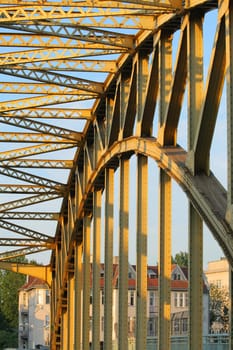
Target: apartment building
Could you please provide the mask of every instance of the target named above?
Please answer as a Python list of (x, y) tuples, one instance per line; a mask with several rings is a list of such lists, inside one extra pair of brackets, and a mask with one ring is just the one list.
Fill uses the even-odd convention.
[(28, 349), (32, 350), (35, 349), (49, 349), (50, 339), (50, 291), (47, 284), (43, 281), (37, 278), (29, 276), (26, 283), (20, 288), (19, 293), (19, 338), (18, 340), (19, 350)]
[[(175, 336), (184, 336), (188, 334), (188, 268), (182, 268), (177, 264), (172, 265), (171, 284), (171, 334)], [(159, 290), (158, 286), (159, 282), (157, 266), (148, 266), (147, 275), (147, 337), (156, 337), (158, 334)], [(129, 264), (128, 267), (128, 338), (135, 338), (136, 322), (136, 266)], [(112, 337), (113, 341), (117, 342), (118, 332), (118, 302), (119, 298), (118, 279), (118, 264), (113, 264), (113, 321), (112, 328), (113, 332)], [(209, 327), (209, 298), (208, 287), (203, 278), (203, 335), (207, 335)], [(101, 291), (100, 300), (101, 307), (100, 311), (101, 323), (101, 342), (104, 338), (104, 291), (103, 287), (104, 283), (104, 265), (102, 265), (100, 280)], [(92, 324), (92, 306), (90, 309), (90, 324)], [(92, 332), (90, 326), (90, 343), (92, 338)]]
[[(224, 316), (224, 312), (221, 312), (221, 307), (224, 311), (224, 307), (229, 308), (227, 300), (228, 298), (229, 300), (230, 266), (226, 258), (222, 257), (221, 259), (208, 262), (208, 265), (205, 273), (209, 286), (213, 285), (219, 289), (220, 293), (215, 295), (217, 299), (221, 294), (221, 298), (218, 300), (218, 304), (215, 299), (215, 302), (211, 305), (215, 305), (215, 311), (212, 310), (212, 317), (210, 327), (210, 332), (216, 334), (221, 333), (225, 333), (229, 332), (229, 325), (227, 319), (227, 312)], [(225, 302), (225, 306), (221, 306), (221, 302)]]
[(213, 284), (220, 288), (224, 288), (229, 289), (229, 264), (226, 258), (222, 257), (221, 259), (208, 262), (207, 269), (205, 270), (205, 274), (209, 284)]
[[(50, 332), (50, 299), (49, 301), (50, 292), (48, 286), (42, 281), (36, 278), (29, 277), (27, 283), (19, 290), (19, 349), (44, 349), (49, 346)], [(171, 284), (171, 334), (175, 336), (183, 336), (188, 334), (188, 273), (187, 268), (182, 268), (177, 264), (172, 265)], [(149, 339), (158, 336), (159, 291), (159, 286), (158, 266), (148, 266), (147, 273), (147, 333)], [(136, 323), (136, 266), (128, 263), (128, 337), (133, 339), (135, 337)], [(118, 334), (118, 324), (119, 276), (119, 266), (117, 261), (113, 266), (113, 311), (112, 309), (113, 320), (112, 328), (113, 332), (112, 337), (113, 341), (117, 342)], [(209, 319), (209, 299), (208, 288), (203, 278), (203, 335), (208, 335)], [(101, 265), (100, 286), (101, 290), (100, 295), (100, 324), (101, 330), (100, 341), (103, 342), (104, 338), (104, 265)], [(92, 304), (90, 307), (90, 344), (92, 337)]]

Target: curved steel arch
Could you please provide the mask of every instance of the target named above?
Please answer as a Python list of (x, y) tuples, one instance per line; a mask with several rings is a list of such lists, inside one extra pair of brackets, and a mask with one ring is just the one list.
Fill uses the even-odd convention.
[(225, 189), (216, 177), (212, 174), (209, 175), (201, 174), (194, 176), (186, 165), (187, 152), (182, 147), (163, 147), (154, 139), (135, 137), (128, 138), (113, 144), (101, 157), (98, 161), (96, 167), (91, 175), (87, 185), (85, 193), (81, 202), (80, 210), (78, 215), (81, 219), (85, 208), (85, 204), (96, 185), (98, 187), (103, 180), (103, 171), (114, 162), (114, 168), (119, 166), (119, 157), (128, 158), (133, 154), (141, 154), (147, 157), (153, 158), (164, 171), (181, 186), (189, 199), (196, 208), (202, 218), (220, 245), (229, 261), (232, 265), (233, 250), (231, 236), (233, 232), (226, 218), (227, 198), (227, 194)]
[[(232, 154), (233, 16), (233, 7), (230, 1), (205, 0), (106, 1), (78, 1), (34, 2), (13, 0), (6, 2), (0, 0), (0, 25), (3, 29), (0, 35), (0, 73), (3, 78), (0, 84), (2, 99), (0, 113), (2, 151), (0, 153), (0, 215), (4, 229), (1, 246), (12, 245), (12, 250), (0, 252), (0, 267), (12, 269), (12, 260), (18, 256), (48, 250), (52, 252), (49, 264), (36, 269), (35, 275), (46, 276), (50, 285), (52, 273), (52, 349), (89, 349), (90, 292), (93, 298), (92, 342), (94, 350), (100, 349), (100, 277), (101, 226), (104, 226), (105, 271), (104, 286), (105, 296), (103, 341), (107, 350), (112, 349), (113, 316), (112, 303), (114, 200), (114, 172), (119, 167), (119, 301), (118, 318), (119, 350), (127, 349), (127, 316), (129, 225), (129, 160), (132, 154), (137, 154), (137, 221), (135, 238), (137, 242), (137, 279), (136, 350), (146, 349), (147, 237), (148, 195), (146, 190), (148, 179), (148, 157), (155, 159), (159, 166), (159, 272), (160, 276), (159, 337), (158, 349), (170, 350), (170, 308), (171, 242), (171, 178), (177, 181), (189, 198), (189, 242), (190, 248), (189, 285), (189, 346), (191, 350), (202, 349), (202, 223), (206, 223), (222, 248), (232, 267), (233, 262), (232, 239), (233, 220), (232, 209)], [(226, 190), (213, 175), (210, 168), (211, 152), (216, 122), (225, 84), (227, 88), (227, 164), (228, 180)], [(216, 11), (216, 24), (211, 30), (215, 36), (209, 62), (202, 51), (205, 46), (203, 25), (209, 12)], [(181, 114), (187, 119), (187, 147), (183, 150), (178, 144)], [(55, 232), (47, 224), (47, 220), (55, 220), (57, 224)], [(31, 265), (18, 268), (23, 273), (31, 272)], [(30, 246), (28, 240), (19, 239), (19, 235), (33, 238)], [(29, 220), (30, 227), (34, 224), (39, 231), (27, 227), (24, 220)], [(204, 78), (204, 65), (208, 65), (208, 76)], [(25, 247), (14, 250), (13, 246), (22, 246), (25, 241)], [(179, 36), (177, 48), (174, 39), (175, 35)], [(57, 169), (71, 169), (60, 174)], [(15, 220), (22, 220), (20, 225), (15, 225)], [(18, 99), (14, 98), (16, 93), (22, 96)], [(186, 104), (187, 112), (182, 111)]]

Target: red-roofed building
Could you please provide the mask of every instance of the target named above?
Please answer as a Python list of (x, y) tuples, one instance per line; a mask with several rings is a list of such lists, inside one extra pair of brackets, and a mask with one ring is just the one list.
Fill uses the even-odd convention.
[[(171, 334), (174, 336), (184, 336), (188, 334), (188, 289), (189, 285), (188, 278), (188, 269), (175, 264), (172, 265), (171, 286)], [(148, 266), (147, 293), (147, 331), (148, 337), (154, 337), (158, 335), (158, 328), (159, 296), (158, 297), (159, 289), (158, 266)], [(136, 266), (129, 264), (128, 267), (128, 334), (129, 338), (134, 338), (136, 326), (135, 319), (136, 321)], [(113, 267), (113, 322), (113, 341), (117, 341), (118, 327), (118, 261), (115, 259)], [(209, 294), (208, 287), (203, 277), (203, 336), (207, 336), (209, 328)], [(100, 280), (101, 292), (100, 301), (101, 305), (101, 341), (103, 341), (104, 337), (104, 265), (101, 265), (101, 272)], [(90, 313), (90, 318), (92, 318), (92, 310)], [(90, 332), (90, 343), (91, 341), (91, 330)]]
[(19, 293), (19, 350), (24, 349), (48, 349), (49, 344), (50, 340), (50, 291), (48, 285), (43, 281), (37, 278), (29, 276), (26, 283), (20, 288)]
[[(49, 296), (49, 288), (43, 281), (29, 276), (27, 283), (19, 290), (19, 349), (37, 349), (39, 345), (49, 345), (49, 317), (50, 313)], [(188, 332), (188, 273), (187, 268), (182, 268), (178, 265), (172, 265), (171, 286), (171, 334), (174, 336), (185, 336)], [(147, 275), (147, 331), (148, 337), (155, 337), (158, 335), (159, 289), (158, 266), (148, 266)], [(133, 339), (135, 336), (136, 322), (136, 266), (128, 263), (128, 337)], [(113, 340), (117, 342), (118, 332), (118, 324), (119, 274), (119, 268), (118, 261), (115, 257), (113, 267), (113, 275), (112, 279), (113, 289), (113, 308), (112, 312), (113, 320), (112, 328), (113, 332), (112, 336)], [(209, 326), (209, 297), (208, 288), (203, 277), (203, 335), (207, 335)], [(101, 330), (100, 339), (103, 343), (104, 335), (104, 276), (105, 278), (104, 264), (102, 264), (100, 275), (100, 324)], [(90, 305), (90, 325), (92, 321), (92, 305)], [(92, 338), (92, 332), (90, 326), (90, 343)], [(89, 301), (92, 302), (92, 297)]]

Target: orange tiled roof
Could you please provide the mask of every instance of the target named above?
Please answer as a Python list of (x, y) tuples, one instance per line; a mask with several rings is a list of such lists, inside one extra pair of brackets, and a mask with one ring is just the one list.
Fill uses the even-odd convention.
[(42, 280), (38, 278), (32, 276), (28, 276), (28, 280), (27, 281), (19, 290), (27, 290), (40, 287), (41, 288), (48, 288), (48, 285)]

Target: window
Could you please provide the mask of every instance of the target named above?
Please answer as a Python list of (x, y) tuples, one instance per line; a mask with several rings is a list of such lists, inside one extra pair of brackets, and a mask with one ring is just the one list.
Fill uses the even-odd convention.
[(182, 329), (183, 333), (187, 333), (188, 331), (188, 318), (183, 318), (182, 323)]
[(174, 306), (177, 307), (178, 307), (178, 293), (174, 293)]
[(49, 315), (45, 315), (45, 327), (49, 327)]
[(181, 279), (181, 275), (178, 273), (174, 273), (173, 276), (173, 280), (180, 280)]
[(188, 293), (185, 293), (185, 306), (188, 307)]
[(104, 305), (104, 290), (102, 290), (101, 295), (101, 304)]
[(135, 295), (134, 291), (129, 291), (129, 298), (128, 303), (130, 306), (134, 306), (135, 302), (134, 300), (135, 296)]
[(179, 306), (182, 307), (184, 306), (183, 301), (183, 293), (180, 293), (179, 296)]
[(173, 330), (174, 334), (178, 334), (180, 331), (180, 320), (179, 319), (175, 319), (173, 323)]
[(155, 336), (155, 318), (153, 317), (151, 318), (149, 318), (148, 323), (148, 336)]
[(101, 330), (103, 333), (104, 329), (104, 317), (101, 317)]
[(179, 293), (174, 293), (174, 306), (177, 307), (183, 308), (188, 306), (188, 293), (181, 292)]
[(27, 305), (27, 293), (24, 292), (23, 295), (23, 306), (26, 307)]
[(43, 303), (43, 294), (44, 290), (40, 289), (39, 289), (37, 290), (36, 291), (36, 303), (40, 305), (44, 304)]
[(48, 290), (46, 290), (46, 304), (50, 304), (50, 291)]
[(155, 292), (154, 291), (150, 291), (149, 294), (149, 305), (151, 306), (155, 306)]
[(216, 280), (216, 286), (219, 288), (223, 287), (222, 286), (221, 280)]
[(150, 269), (148, 271), (148, 277), (152, 279), (156, 279), (157, 276), (154, 270)]

